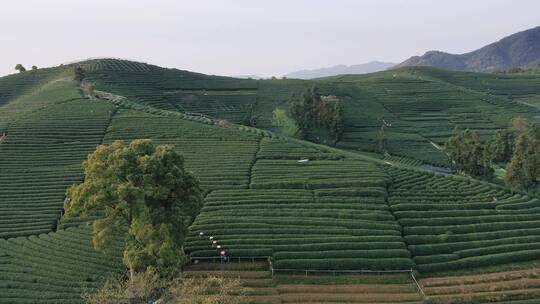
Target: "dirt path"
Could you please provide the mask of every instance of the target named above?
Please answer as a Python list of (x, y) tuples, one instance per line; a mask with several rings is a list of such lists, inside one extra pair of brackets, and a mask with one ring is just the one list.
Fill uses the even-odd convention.
[(126, 99), (126, 97), (103, 91), (94, 90), (93, 92), (96, 98), (97, 97), (99, 99), (104, 99), (115, 102), (120, 101), (124, 99)]
[(485, 283), (489, 283), (512, 280), (524, 278), (540, 278), (540, 268), (532, 268), (532, 269), (509, 271), (494, 273), (473, 275), (431, 278), (420, 280), (420, 284), (424, 287), (436, 287), (473, 284)]

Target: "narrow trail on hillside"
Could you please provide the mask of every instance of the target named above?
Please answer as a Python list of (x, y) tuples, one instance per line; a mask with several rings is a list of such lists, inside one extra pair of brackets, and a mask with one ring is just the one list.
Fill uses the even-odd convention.
[(434, 142), (430, 140), (427, 138), (426, 138), (430, 143), (433, 147), (440, 151), (443, 151), (444, 149)]
[(93, 92), (95, 97), (99, 99), (103, 99), (108, 100), (113, 102), (117, 102), (128, 98), (124, 96), (119, 95), (104, 91), (94, 90)]
[(120, 107), (114, 107), (110, 114), (110, 115), (105, 128), (101, 139), (100, 144), (104, 144), (104, 141), (110, 127), (112, 123), (112, 121), (116, 113), (118, 112), (119, 108)]
[(249, 170), (247, 187), (248, 189), (252, 189), (251, 188), (253, 169), (258, 159), (258, 156), (261, 149), (261, 143), (264, 137), (262, 136), (258, 139), (257, 144), (257, 149), (254, 155), (254, 158), (252, 163), (250, 166)]

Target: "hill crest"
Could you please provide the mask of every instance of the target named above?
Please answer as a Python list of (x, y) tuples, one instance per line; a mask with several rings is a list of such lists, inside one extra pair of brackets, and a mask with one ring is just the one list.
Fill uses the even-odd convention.
[(540, 62), (540, 27), (537, 27), (516, 33), (474, 51), (462, 54), (453, 54), (440, 51), (429, 51), (421, 56), (413, 56), (395, 67), (412, 66), (430, 66), (454, 70), (473, 71), (478, 72), (500, 70), (515, 68), (530, 68), (537, 67)]

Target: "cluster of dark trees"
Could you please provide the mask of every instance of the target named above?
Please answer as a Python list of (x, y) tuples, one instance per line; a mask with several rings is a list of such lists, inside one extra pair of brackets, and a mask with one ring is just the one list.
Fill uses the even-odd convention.
[(86, 71), (80, 66), (76, 66), (74, 69), (74, 80), (80, 83), (86, 76)]
[(490, 141), (482, 142), (477, 131), (455, 129), (453, 134), (448, 140), (445, 146), (445, 150), (450, 159), (453, 168), (476, 177), (490, 179), (494, 176), (493, 164), (506, 165), (506, 171), (505, 181), (506, 185), (513, 189), (531, 190), (537, 186), (540, 181), (540, 126), (523, 118), (516, 118), (512, 120), (510, 128), (498, 131)]
[(309, 138), (315, 128), (320, 128), (327, 129), (336, 143), (340, 139), (344, 129), (344, 107), (340, 100), (333, 98), (322, 98), (316, 86), (312, 86), (299, 95), (294, 93), (289, 100), (288, 105), (288, 109), (291, 116), (295, 121), (298, 127), (298, 136), (303, 139)]
[(489, 148), (480, 141), (480, 136), (477, 131), (472, 131), (468, 129), (464, 130), (456, 128), (453, 134), (446, 143), (445, 147), (445, 151), (450, 159), (452, 167), (457, 170), (471, 175), (477, 177), (482, 177), (489, 178), (493, 177), (493, 169), (490, 162), (491, 162), (489, 155)]
[[(15, 70), (19, 71), (21, 73), (26, 71), (26, 69), (22, 64), (18, 64), (15, 66)], [(37, 66), (33, 65), (32, 68), (32, 70), (37, 70), (38, 68)]]

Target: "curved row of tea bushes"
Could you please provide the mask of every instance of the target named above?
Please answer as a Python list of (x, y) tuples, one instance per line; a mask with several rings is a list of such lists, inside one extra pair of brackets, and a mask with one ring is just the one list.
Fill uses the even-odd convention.
[(55, 229), (62, 212), (65, 191), (70, 185), (81, 181), (83, 177), (81, 163), (101, 142), (110, 119), (115, 110), (113, 106), (105, 102), (79, 99), (62, 103), (50, 105), (43, 110), (26, 115), (12, 123), (9, 128), (7, 138), (0, 146), (0, 181), (1, 185), (0, 198), (0, 238), (4, 238), (44, 233)]
[(92, 245), (90, 228), (72, 228), (65, 230), (36, 236), (13, 238), (6, 240), (0, 239), (0, 303), (12, 304), (23, 303), (84, 303), (81, 294), (84, 290), (90, 292), (101, 285), (102, 280), (109, 275), (123, 269), (121, 258), (122, 245), (121, 238), (117, 239), (116, 247), (113, 255), (107, 256), (94, 250)]
[[(252, 104), (257, 103), (257, 81), (218, 76), (210, 76), (202, 74), (174, 69), (167, 69), (143, 63), (114, 59), (100, 59), (87, 61), (80, 63), (88, 72), (88, 77), (98, 90), (111, 92), (159, 109), (186, 112), (205, 115), (223, 119), (231, 119), (234, 123), (242, 120)], [(220, 95), (219, 91), (224, 91)]]
[[(386, 148), (391, 155), (406, 157), (441, 166), (447, 166), (447, 159), (443, 152), (431, 145), (430, 141), (440, 145), (450, 137), (455, 127), (478, 130), (482, 138), (486, 139), (491, 137), (497, 129), (505, 128), (510, 119), (517, 116), (532, 117), (538, 115), (537, 109), (515, 102), (505, 93), (501, 96), (492, 95), (494, 90), (526, 95), (536, 94), (539, 80), (534, 76), (508, 76), (503, 80), (496, 76), (483, 75), (475, 73), (463, 73), (423, 67), (410, 67), (360, 76), (349, 75), (336, 77), (329, 80), (326, 86), (335, 91), (333, 94), (350, 96), (350, 100), (346, 98), (342, 98), (346, 103), (346, 112), (345, 131), (338, 146), (348, 149), (368, 150), (379, 152), (378, 144), (379, 130), (382, 124), (379, 118), (384, 117), (389, 125), (385, 130)], [(455, 80), (463, 76), (467, 81)]]
[(155, 144), (172, 144), (178, 152), (183, 153), (186, 168), (193, 171), (200, 180), (204, 190), (236, 188), (247, 188), (249, 181), (249, 173), (258, 149), (260, 135), (248, 132), (238, 132), (238, 130), (203, 124), (178, 118), (160, 116), (132, 110), (120, 110), (113, 119), (105, 137), (105, 143), (120, 139), (128, 142), (137, 138), (145, 138), (152, 139)]
[[(312, 145), (306, 147), (305, 154), (301, 154), (301, 143), (278, 138), (263, 138), (251, 175), (250, 190), (214, 190), (206, 197), (203, 209), (190, 229), (185, 248), (193, 257), (216, 256), (216, 251), (207, 237), (213, 236), (231, 257), (253, 256), (258, 257), (272, 256), (275, 268), (333, 270), (391, 269), (398, 270), (414, 268), (414, 264), (402, 238), (401, 226), (395, 221), (386, 202), (388, 177), (377, 165), (366, 161), (347, 159)], [(204, 236), (198, 236), (203, 231)]]
[(325, 151), (321, 151), (320, 149), (293, 141), (287, 138), (272, 137), (264, 137), (261, 141), (260, 149), (257, 155), (258, 158), (265, 159), (278, 159), (301, 160), (335, 160), (344, 158), (343, 155), (335, 153), (329, 153)]
[(435, 272), (527, 261), (537, 259), (540, 248), (540, 217), (533, 211), (540, 207), (538, 200), (521, 194), (513, 194), (501, 188), (470, 179), (387, 167), (392, 180), (388, 200), (394, 215), (403, 228), (404, 238), (421, 272)]

